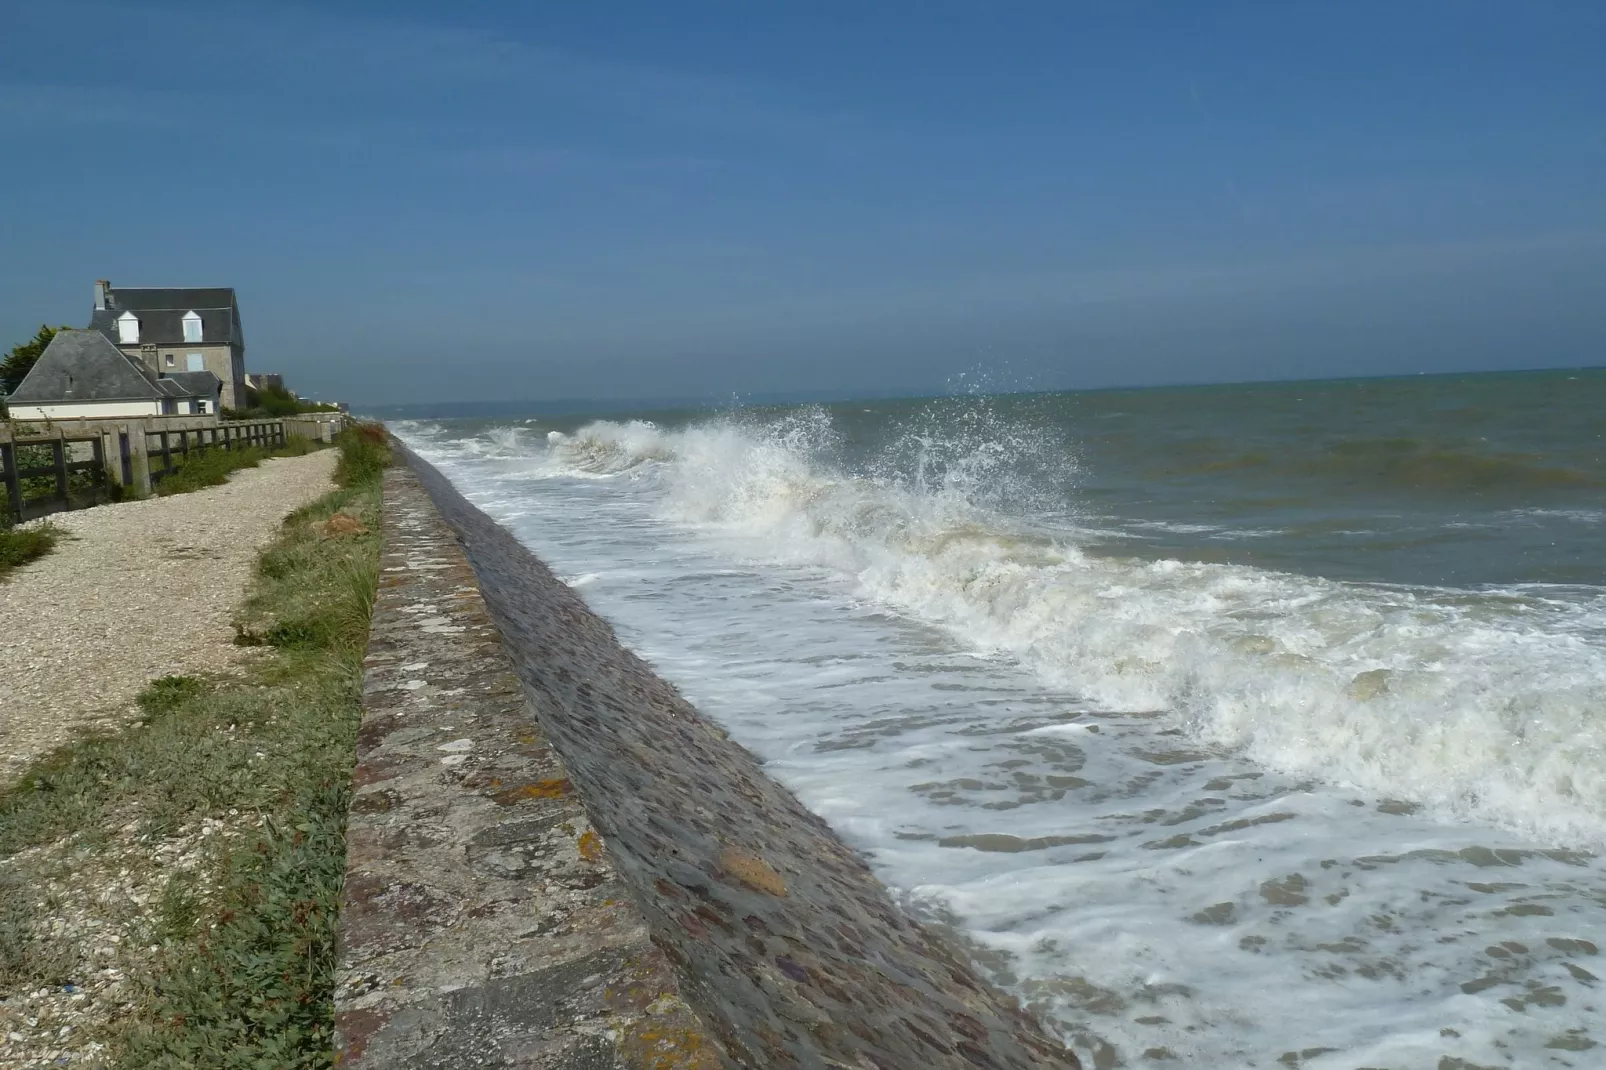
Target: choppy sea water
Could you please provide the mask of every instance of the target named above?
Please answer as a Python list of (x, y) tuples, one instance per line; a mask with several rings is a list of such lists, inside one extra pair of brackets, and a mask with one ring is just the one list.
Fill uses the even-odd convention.
[(399, 423), (395, 430), (571, 583), (643, 655), (864, 854), (915, 913), (951, 926), (995, 979), (1018, 994), (1095, 1067), (1186, 1065), (1388, 1070), (1606, 1066), (1606, 859), (1606, 521), (1606, 371), (1588, 371), (884, 402), (626, 417)]

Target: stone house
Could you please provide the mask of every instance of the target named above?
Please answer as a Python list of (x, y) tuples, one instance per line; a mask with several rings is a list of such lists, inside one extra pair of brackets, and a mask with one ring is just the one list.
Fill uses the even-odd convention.
[(144, 365), (156, 378), (188, 373), (210, 372), (222, 382), (222, 406), (241, 409), (245, 402), (245, 342), (234, 288), (113, 288), (107, 279), (96, 281), (90, 328), (101, 333), (123, 353)]
[(217, 414), (224, 384), (211, 371), (179, 372), (169, 376), (156, 376), (138, 357), (131, 357), (96, 330), (60, 330), (14, 392), (5, 399), (13, 420), (46, 420), (143, 417), (166, 415)]

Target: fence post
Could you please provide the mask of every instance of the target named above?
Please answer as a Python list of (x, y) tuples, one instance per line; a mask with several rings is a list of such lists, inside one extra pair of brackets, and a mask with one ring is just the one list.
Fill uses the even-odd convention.
[(189, 433), (187, 429), (184, 429), (179, 432), (180, 436), (180, 452), (182, 461), (187, 462), (189, 450)]
[(8, 497), (8, 506), (13, 522), (21, 523), (22, 519), (22, 497), (16, 449), (13, 443), (0, 443), (0, 466), (3, 466), (5, 485)]
[(169, 433), (165, 428), (159, 432), (161, 444), (161, 450), (163, 458), (163, 478), (173, 470), (170, 445), (170, 438)]
[(56, 481), (56, 496), (64, 507), (70, 507), (69, 480), (69, 475), (67, 467), (67, 444), (60, 437), (52, 442)]
[(120, 464), (123, 485), (127, 487), (133, 485), (133, 472), (132, 455), (130, 441), (130, 432), (126, 429), (120, 429), (117, 433)]
[(132, 485), (137, 496), (145, 497), (151, 494), (153, 487), (151, 456), (149, 439), (150, 433), (147, 420), (131, 421), (129, 433)]
[(101, 496), (107, 496), (111, 479), (110, 471), (106, 468), (104, 438), (98, 433), (93, 439), (91, 444), (94, 467), (94, 484), (98, 489)]

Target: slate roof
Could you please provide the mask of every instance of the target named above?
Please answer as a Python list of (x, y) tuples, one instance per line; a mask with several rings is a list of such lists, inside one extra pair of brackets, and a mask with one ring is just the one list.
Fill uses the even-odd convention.
[(177, 310), (181, 313), (190, 309), (217, 308), (233, 308), (237, 298), (232, 287), (154, 288), (116, 287), (107, 289), (107, 302), (110, 310), (120, 314), (125, 311)]
[(140, 322), (140, 344), (181, 346), (185, 344), (182, 323), (184, 315), (192, 310), (201, 316), (203, 344), (242, 343), (235, 290), (227, 287), (177, 288), (123, 288), (107, 289), (107, 309), (93, 309), (90, 328), (99, 331), (116, 344), (118, 337), (115, 321), (126, 312), (134, 311)]
[(200, 396), (180, 381), (158, 379), (138, 361), (127, 356), (97, 330), (62, 330), (57, 333), (37, 362), (7, 401), (11, 403), (46, 404), (67, 401), (151, 400), (172, 397), (184, 398)]
[(221, 392), (222, 380), (211, 371), (196, 371), (194, 372), (175, 372), (169, 373), (158, 382), (168, 381), (178, 384), (185, 392), (184, 397), (195, 396), (205, 398), (214, 398)]

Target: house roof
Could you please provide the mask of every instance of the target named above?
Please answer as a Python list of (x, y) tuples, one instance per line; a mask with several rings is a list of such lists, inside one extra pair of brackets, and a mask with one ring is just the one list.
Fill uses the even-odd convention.
[(184, 396), (214, 397), (221, 392), (222, 380), (211, 371), (196, 371), (194, 372), (171, 372), (158, 382), (167, 381), (174, 382), (187, 392)]
[(193, 311), (201, 316), (203, 344), (243, 343), (239, 323), (237, 299), (232, 287), (170, 288), (119, 288), (106, 289), (106, 308), (93, 309), (89, 326), (116, 343), (118, 339), (116, 320), (131, 311), (140, 322), (140, 343), (178, 346), (185, 344), (182, 321), (186, 313)]
[(115, 312), (134, 311), (176, 310), (181, 313), (190, 309), (217, 308), (233, 308), (237, 298), (232, 287), (160, 288), (140, 288), (118, 287), (106, 290), (108, 309)]
[(170, 380), (158, 380), (137, 361), (126, 356), (102, 334), (93, 330), (62, 330), (57, 333), (33, 367), (7, 400), (12, 403), (50, 403), (68, 401), (152, 400), (165, 398), (202, 396), (188, 389), (186, 384)]

